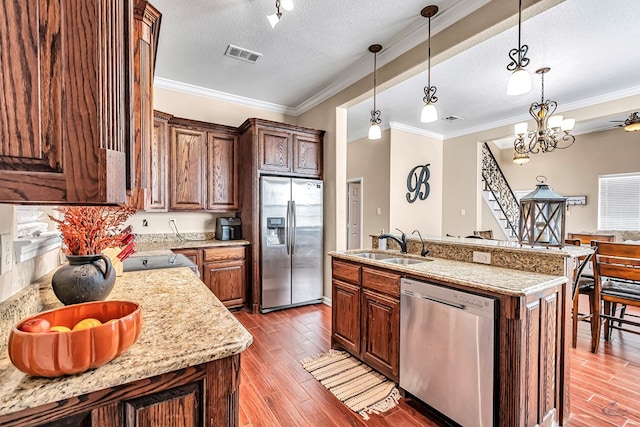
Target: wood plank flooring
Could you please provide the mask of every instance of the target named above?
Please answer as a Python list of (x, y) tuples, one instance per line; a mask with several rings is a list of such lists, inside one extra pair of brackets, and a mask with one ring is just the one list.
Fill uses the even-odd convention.
[[(331, 308), (321, 304), (289, 309), (265, 314), (235, 313), (236, 317), (254, 337), (254, 343), (242, 355), (240, 395), (240, 425), (253, 427), (336, 426), (439, 426), (447, 425), (429, 413), (427, 409), (410, 399), (402, 399), (397, 407), (383, 414), (373, 415), (367, 422), (341, 403), (300, 366), (299, 360), (330, 350)], [(611, 342), (602, 342), (598, 355), (589, 351), (589, 324), (581, 322), (578, 333), (578, 347), (571, 353), (571, 401), (572, 415), (566, 426), (572, 427), (617, 426), (640, 426), (640, 336), (613, 330)]]

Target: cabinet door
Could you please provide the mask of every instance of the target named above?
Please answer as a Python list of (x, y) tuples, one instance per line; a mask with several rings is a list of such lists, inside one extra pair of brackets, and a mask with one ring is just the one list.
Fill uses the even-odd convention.
[(203, 382), (199, 381), (124, 402), (125, 427), (148, 427), (161, 426), (184, 427), (196, 427), (205, 425), (203, 418), (203, 408), (206, 407), (202, 388)]
[(208, 133), (207, 155), (207, 210), (228, 212), (239, 209), (238, 194), (237, 153), (238, 145), (236, 136), (221, 135), (212, 132)]
[(260, 128), (258, 131), (258, 144), (259, 168), (264, 171), (285, 172), (291, 172), (291, 134), (287, 132), (273, 130), (266, 128)]
[(174, 125), (171, 129), (170, 184), (171, 193), (170, 198), (170, 210), (205, 210), (205, 195), (204, 186), (205, 182), (204, 161), (206, 138), (206, 131), (179, 127)]
[(362, 360), (380, 372), (397, 381), (399, 370), (399, 313), (400, 309), (398, 300), (364, 289), (362, 293)]
[(158, 117), (154, 119), (153, 133), (150, 150), (149, 163), (150, 161), (149, 175), (150, 179), (148, 197), (145, 210), (152, 211), (168, 211), (168, 166), (169, 126), (167, 120), (163, 118)]
[(336, 344), (355, 355), (358, 356), (360, 352), (360, 286), (353, 285), (334, 279), (332, 289), (332, 345)]
[(209, 288), (224, 305), (229, 308), (242, 307), (246, 301), (246, 264), (244, 259), (230, 261), (206, 263), (203, 265), (204, 275), (204, 282)]
[(130, 0), (107, 0), (83, 1), (41, 0), (37, 1), (3, 1), (0, 28), (2, 39), (2, 54), (0, 58), (0, 97), (3, 103), (0, 118), (0, 202), (124, 203), (126, 199), (126, 152), (129, 140), (131, 63), (128, 59), (130, 42), (132, 9)]
[(293, 134), (293, 172), (300, 174), (310, 175), (318, 177), (322, 177), (322, 139), (312, 135), (298, 134)]

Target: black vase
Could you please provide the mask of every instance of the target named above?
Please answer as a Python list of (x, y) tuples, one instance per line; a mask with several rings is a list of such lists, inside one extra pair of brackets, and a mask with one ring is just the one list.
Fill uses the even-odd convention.
[(104, 255), (99, 254), (95, 255), (67, 255), (69, 264), (61, 267), (55, 272), (52, 278), (52, 287), (56, 296), (63, 304), (68, 305), (91, 301), (100, 301), (106, 299), (115, 284), (116, 273), (112, 266), (110, 259)]

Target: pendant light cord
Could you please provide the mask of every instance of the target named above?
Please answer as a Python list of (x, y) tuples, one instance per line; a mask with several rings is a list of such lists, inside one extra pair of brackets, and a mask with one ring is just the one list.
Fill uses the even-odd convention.
[(430, 68), (431, 48), (431, 17), (429, 17), (428, 20), (428, 85), (429, 89), (431, 87), (430, 80)]
[(518, 23), (518, 65), (519, 67), (522, 63), (522, 55), (521, 34), (521, 14), (522, 0), (519, 0), (519, 4)]
[(377, 72), (377, 52), (374, 52), (374, 85), (373, 89), (374, 93), (374, 111), (376, 111), (377, 110), (376, 105), (376, 92), (377, 80), (376, 76)]

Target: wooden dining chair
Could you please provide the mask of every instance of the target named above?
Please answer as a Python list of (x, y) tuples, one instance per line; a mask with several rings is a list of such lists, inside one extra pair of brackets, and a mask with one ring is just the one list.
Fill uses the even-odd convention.
[(610, 332), (612, 328), (639, 334), (639, 331), (626, 328), (622, 325), (634, 325), (640, 327), (640, 320), (631, 320), (627, 317), (615, 317), (615, 313), (612, 309), (613, 304), (619, 304), (640, 307), (640, 245), (593, 241), (596, 251), (593, 257), (594, 275), (594, 290), (596, 297), (603, 302), (603, 308), (594, 313), (593, 319), (596, 323), (597, 328), (596, 333), (592, 340), (592, 352), (597, 353), (599, 345), (601, 326), (604, 322), (605, 338), (607, 342), (610, 337)]
[[(577, 329), (579, 321), (586, 321), (591, 319), (594, 312), (597, 311), (597, 307), (593, 290), (593, 278), (583, 277), (583, 273), (585, 269), (589, 264), (591, 260), (592, 254), (577, 257), (576, 266), (574, 270), (572, 286), (572, 299), (573, 303), (572, 320), (572, 347), (577, 348)], [(589, 298), (589, 314), (579, 313), (579, 295), (586, 294)], [(581, 239), (565, 239), (565, 245), (581, 246)], [(592, 337), (595, 333), (595, 323), (590, 321), (591, 325), (591, 331)]]
[(591, 241), (595, 241), (614, 242), (615, 240), (615, 235), (596, 234), (574, 233), (567, 233), (567, 239), (571, 240), (578, 239), (582, 245), (590, 245)]

